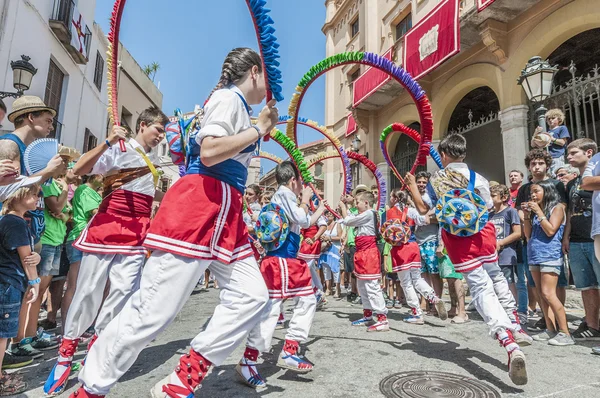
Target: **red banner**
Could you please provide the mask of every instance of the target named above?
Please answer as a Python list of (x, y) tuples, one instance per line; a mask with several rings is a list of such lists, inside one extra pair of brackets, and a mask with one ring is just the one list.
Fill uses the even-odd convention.
[[(391, 79), (390, 75), (377, 69), (369, 67), (366, 71), (355, 80), (353, 84), (353, 107), (357, 106)], [(393, 47), (383, 54), (383, 57), (389, 60), (392, 60)]]
[(352, 113), (349, 113), (347, 117), (347, 126), (346, 130), (345, 137), (347, 137), (357, 131), (357, 125)]
[(422, 19), (405, 34), (403, 66), (417, 80), (436, 68), (445, 61), (460, 51), (459, 0), (442, 0), (429, 14)]
[(482, 11), (493, 3), (496, 0), (477, 0), (477, 4), (478, 12), (480, 12)]

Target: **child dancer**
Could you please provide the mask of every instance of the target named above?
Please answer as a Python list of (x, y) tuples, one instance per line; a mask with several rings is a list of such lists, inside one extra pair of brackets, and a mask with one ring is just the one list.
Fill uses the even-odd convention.
[(531, 185), (531, 201), (522, 206), (525, 216), (524, 230), (528, 243), (527, 247), (530, 271), (533, 277), (546, 321), (547, 329), (533, 338), (537, 341), (547, 341), (549, 345), (558, 346), (574, 345), (575, 343), (569, 332), (564, 306), (556, 295), (556, 288), (563, 264), (562, 241), (566, 219), (564, 208), (560, 203), (560, 197), (554, 184), (548, 181), (540, 181)]
[(423, 278), (421, 274), (421, 260), (419, 248), (414, 235), (415, 226), (429, 225), (429, 215), (421, 216), (415, 208), (409, 207), (408, 202), (409, 198), (407, 193), (398, 188), (392, 191), (390, 197), (391, 209), (387, 211), (386, 220), (396, 219), (402, 221), (407, 222), (411, 229), (411, 234), (407, 243), (400, 246), (395, 246), (391, 248), (392, 271), (397, 272), (405, 295), (407, 304), (411, 307), (412, 315), (403, 320), (408, 323), (422, 325), (424, 321), (417, 292), (422, 295), (425, 299), (436, 307), (440, 320), (447, 320), (447, 312), (444, 303), (435, 293), (433, 289)]
[[(268, 289), (270, 299), (261, 321), (249, 334), (246, 351), (236, 369), (246, 384), (255, 388), (261, 388), (267, 386), (256, 368), (259, 351), (269, 351), (276, 324), (281, 312), (282, 302), (287, 299), (294, 299), (294, 310), (285, 338), (285, 342), (278, 360), (278, 366), (300, 373), (310, 372), (314, 366), (299, 356), (300, 349), (299, 344), (307, 340), (316, 309), (317, 302), (312, 288), (310, 271), (306, 262), (297, 257), (300, 244), (300, 228), (308, 228), (320, 218), (325, 208), (323, 202), (311, 216), (309, 207), (312, 190), (307, 186), (303, 191), (298, 171), (291, 161), (285, 161), (277, 166), (275, 173), (279, 187), (272, 199), (272, 204), (279, 206), (288, 221), (289, 232), (285, 240), (276, 248), (267, 246), (267, 255), (262, 261), (260, 267)], [(297, 197), (301, 192), (302, 198), (300, 207), (297, 203)]]
[[(340, 222), (350, 227), (357, 227), (356, 238), (356, 252), (354, 258), (355, 273), (357, 280), (358, 291), (362, 299), (363, 311), (363, 317), (353, 322), (352, 326), (368, 326), (368, 332), (389, 331), (387, 316), (387, 310), (379, 279), (381, 275), (381, 266), (380, 253), (376, 243), (379, 235), (379, 228), (376, 211), (371, 210), (375, 202), (375, 197), (370, 191), (360, 193), (356, 197), (356, 206), (358, 210), (358, 215), (348, 214), (347, 206), (343, 200), (338, 204), (343, 218)], [(373, 317), (374, 312), (376, 316), (376, 321)]]
[[(495, 229), (492, 223), (487, 223), (479, 232), (466, 236), (453, 235), (443, 229), (441, 235), (449, 257), (458, 272), (463, 274), (469, 286), (476, 308), (490, 328), (491, 334), (498, 339), (509, 355), (509, 376), (515, 385), (523, 385), (527, 383), (527, 376), (525, 356), (515, 341), (512, 333), (519, 330), (511, 321), (500, 302), (494, 290), (494, 284), (485, 269), (486, 264), (495, 265), (501, 275), (497, 262)], [(488, 209), (492, 207), (489, 185), (486, 179), (469, 169), (463, 161), (467, 154), (466, 140), (462, 135), (452, 134), (443, 139), (438, 147), (444, 169), (437, 171), (432, 177), (428, 186), (428, 193), (434, 203), (449, 191), (455, 189), (466, 189), (470, 184), (483, 200)], [(407, 177), (411, 193), (417, 208), (421, 214), (427, 213), (428, 208), (422, 199), (413, 176), (409, 173)]]
[(101, 397), (108, 393), (118, 380), (133, 364), (143, 348), (171, 323), (190, 295), (204, 271), (209, 267), (219, 281), (221, 302), (206, 328), (191, 342), (191, 352), (181, 357), (179, 364), (171, 374), (156, 384), (151, 391), (152, 397), (191, 397), (200, 385), (213, 363), (219, 366), (242, 341), (259, 320), (268, 299), (267, 289), (252, 252), (242, 214), (244, 185), (247, 179), (248, 167), (259, 140), (269, 133), (279, 118), (274, 99), (260, 113), (256, 127), (251, 124), (249, 104), (259, 104), (265, 97), (266, 86), (261, 57), (249, 48), (238, 48), (231, 51), (225, 59), (219, 84), (206, 104), (204, 117), (191, 152), (187, 173), (167, 192), (143, 245), (154, 249), (142, 272), (139, 290), (132, 295), (119, 314), (108, 325), (89, 352), (79, 380), (84, 384), (73, 397)]
[[(323, 285), (317, 269), (317, 263), (321, 253), (321, 247), (322, 243), (320, 239), (327, 229), (327, 221), (324, 217), (320, 217), (316, 224), (302, 230), (301, 233), (303, 238), (298, 255), (298, 258), (305, 261), (308, 265), (311, 273), (313, 286), (317, 297), (317, 305), (321, 306), (325, 304), (326, 300), (323, 293)], [(309, 205), (311, 214), (314, 210), (314, 206), (311, 199)]]
[[(154, 165), (159, 164), (158, 154), (152, 151), (165, 137), (165, 125), (169, 121), (167, 116), (155, 106), (141, 112), (136, 124), (137, 136), (127, 142), (125, 152), (120, 151), (118, 140), (127, 138), (127, 130), (115, 125), (105, 142), (83, 155), (79, 160), (73, 170), (76, 175), (108, 175), (104, 180), (104, 198), (96, 214), (72, 246), (83, 253), (77, 278), (77, 287), (64, 323), (64, 335), (60, 346), (57, 362), (50, 373), (44, 386), (44, 392), (48, 397), (62, 393), (69, 377), (73, 358), (82, 335), (98, 315), (95, 327), (96, 332), (88, 346), (89, 350), (98, 336), (121, 309), (129, 298), (139, 287), (140, 276), (147, 252), (142, 243), (149, 227), (153, 201), (162, 199), (163, 193), (156, 190), (159, 174)], [(110, 291), (103, 304), (104, 291), (107, 281), (110, 281)]]

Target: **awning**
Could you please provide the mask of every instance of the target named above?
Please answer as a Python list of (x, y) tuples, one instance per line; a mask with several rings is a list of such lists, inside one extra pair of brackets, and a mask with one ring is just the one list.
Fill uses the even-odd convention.
[[(379, 70), (371, 67), (370, 67), (353, 82), (353, 108), (358, 105), (391, 79), (391, 76), (385, 72)], [(392, 54), (394, 47), (392, 47), (382, 56), (388, 60), (392, 60)]]
[(477, 0), (478, 13), (482, 11), (494, 2), (496, 0)]
[(351, 112), (347, 117), (347, 126), (345, 136), (347, 137), (352, 134), (356, 132), (357, 128), (357, 124)]

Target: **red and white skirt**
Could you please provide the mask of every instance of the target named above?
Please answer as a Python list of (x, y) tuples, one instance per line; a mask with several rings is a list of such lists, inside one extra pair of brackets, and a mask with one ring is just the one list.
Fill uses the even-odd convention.
[(102, 254), (146, 254), (147, 250), (142, 245), (150, 225), (150, 218), (152, 209), (153, 197), (139, 193), (118, 189), (105, 198), (102, 202), (97, 213), (90, 221), (73, 246), (82, 252)]
[(310, 270), (306, 262), (299, 259), (287, 258), (283, 258), (272, 256), (267, 256), (262, 261), (260, 265), (260, 269), (268, 289), (269, 297), (273, 299), (284, 299), (309, 295), (314, 294), (314, 290), (312, 286), (312, 280)]
[(413, 268), (421, 268), (421, 259), (419, 247), (416, 242), (409, 242), (401, 246), (396, 246), (392, 247), (390, 254), (391, 254), (392, 264), (392, 272), (396, 273), (402, 271), (409, 270)]
[(453, 235), (442, 229), (442, 239), (449, 257), (455, 268), (456, 272), (468, 272), (480, 267), (484, 264), (498, 261), (496, 249), (496, 233), (494, 225), (489, 221), (484, 228), (477, 234), (467, 237), (461, 237)]
[(144, 246), (151, 250), (159, 250), (187, 257), (208, 260), (215, 260), (230, 263), (253, 255), (246, 226), (243, 220), (242, 210), (243, 208), (242, 193), (225, 183), (214, 178), (197, 174), (188, 174), (177, 181), (166, 194), (144, 242)]
[(375, 280), (381, 278), (381, 259), (379, 250), (376, 244), (376, 240), (374, 236), (360, 236), (355, 238), (356, 249), (354, 257), (354, 274), (358, 279), (367, 280)]
[(302, 231), (303, 238), (297, 257), (302, 260), (307, 261), (315, 260), (319, 258), (321, 254), (321, 241), (317, 240), (311, 244), (306, 243), (306, 239), (310, 238), (314, 238), (320, 228), (316, 225), (314, 225)]

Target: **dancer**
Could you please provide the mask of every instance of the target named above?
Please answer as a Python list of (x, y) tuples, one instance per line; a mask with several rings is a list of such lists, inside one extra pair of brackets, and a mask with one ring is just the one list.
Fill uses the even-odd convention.
[(423, 296), (428, 302), (434, 305), (441, 320), (447, 320), (447, 312), (443, 301), (436, 295), (434, 290), (423, 278), (421, 274), (421, 259), (418, 245), (414, 233), (415, 226), (429, 225), (429, 215), (420, 216), (417, 210), (408, 204), (409, 198), (407, 193), (398, 188), (392, 191), (390, 195), (390, 203), (392, 207), (386, 214), (386, 220), (396, 220), (407, 223), (410, 227), (410, 236), (407, 242), (401, 245), (392, 247), (391, 251), (392, 265), (392, 272), (397, 272), (405, 295), (407, 304), (411, 307), (412, 315), (404, 319), (405, 322), (418, 325), (424, 325), (424, 320), (417, 292)]
[[(381, 274), (381, 266), (380, 253), (376, 243), (379, 239), (379, 229), (377, 213), (372, 209), (376, 199), (370, 191), (360, 193), (356, 197), (356, 206), (358, 210), (358, 215), (349, 214), (345, 202), (341, 199), (339, 206), (343, 219), (339, 222), (351, 227), (357, 227), (356, 238), (356, 252), (354, 256), (354, 270), (357, 280), (358, 291), (362, 299), (363, 311), (363, 317), (353, 322), (352, 326), (368, 326), (367, 332), (389, 331), (389, 326), (387, 318), (387, 309), (379, 281)], [(377, 316), (376, 321), (373, 317), (374, 312)]]
[[(136, 124), (137, 136), (127, 143), (125, 152), (120, 151), (118, 140), (127, 138), (127, 130), (115, 125), (105, 142), (83, 155), (72, 170), (77, 175), (108, 175), (104, 180), (104, 198), (96, 214), (81, 234), (73, 246), (83, 253), (77, 278), (76, 289), (64, 325), (64, 335), (60, 346), (57, 362), (50, 373), (44, 386), (45, 396), (54, 396), (62, 393), (68, 381), (73, 358), (82, 335), (98, 315), (95, 327), (96, 333), (89, 342), (88, 349), (93, 345), (97, 337), (123, 307), (129, 298), (139, 287), (140, 276), (147, 252), (142, 244), (149, 226), (153, 201), (162, 199), (163, 193), (156, 190), (159, 174), (154, 165), (160, 163), (157, 154), (151, 150), (165, 138), (165, 126), (169, 121), (167, 116), (155, 106), (141, 112)], [(110, 280), (110, 292), (102, 304), (106, 282)]]
[[(322, 243), (320, 239), (327, 229), (327, 220), (323, 217), (319, 217), (317, 223), (301, 231), (302, 236), (303, 238), (298, 255), (297, 254), (298, 259), (304, 260), (308, 264), (312, 278), (312, 284), (314, 288), (317, 299), (317, 305), (319, 308), (326, 304), (326, 299), (324, 295), (322, 282), (317, 269), (317, 263), (320, 256)], [(315, 207), (311, 197), (309, 205), (310, 207), (309, 214), (314, 213)]]
[[(268, 288), (270, 300), (259, 324), (250, 332), (245, 353), (236, 369), (246, 384), (255, 388), (265, 387), (266, 383), (256, 368), (259, 352), (269, 351), (277, 321), (280, 316), (283, 300), (294, 299), (294, 310), (285, 339), (285, 343), (277, 361), (278, 366), (300, 373), (306, 373), (312, 371), (313, 365), (301, 358), (299, 344), (307, 340), (316, 309), (317, 301), (312, 288), (310, 271), (307, 262), (297, 257), (300, 244), (300, 228), (307, 228), (316, 223), (325, 210), (324, 202), (310, 215), (309, 208), (312, 192), (309, 186), (303, 189), (297, 168), (289, 161), (284, 161), (276, 167), (275, 175), (279, 187), (270, 204), (263, 208), (259, 222), (265, 233), (259, 232), (261, 240), (267, 251), (267, 256), (262, 260), (260, 268)], [(301, 193), (301, 204), (297, 205), (297, 198)], [(271, 233), (275, 225), (282, 227)]]
[(189, 150), (191, 154), (187, 172), (166, 194), (143, 245), (153, 250), (142, 272), (139, 290), (132, 295), (118, 316), (109, 323), (88, 354), (85, 366), (79, 377), (83, 385), (72, 397), (103, 397), (133, 364), (144, 347), (172, 322), (187, 300), (204, 271), (209, 268), (219, 282), (221, 301), (205, 330), (193, 339), (189, 353), (182, 356), (176, 369), (152, 388), (152, 397), (192, 397), (213, 364), (220, 365), (242, 341), (259, 320), (268, 299), (267, 289), (251, 250), (242, 214), (243, 199), (249, 164), (260, 139), (269, 133), (278, 121), (278, 113), (274, 101), (269, 101), (258, 117), (256, 126), (251, 125), (249, 104), (258, 104), (265, 98), (266, 84), (260, 56), (249, 48), (236, 48), (229, 53), (224, 61), (220, 80), (205, 106), (205, 114), (199, 131)]
[[(457, 222), (464, 226), (454, 231), (457, 235), (448, 232), (451, 212), (444, 219), (437, 219), (444, 228), (441, 235), (450, 259), (458, 272), (463, 274), (469, 286), (476, 308), (490, 328), (490, 332), (507, 351), (509, 358), (509, 376), (515, 385), (523, 385), (527, 383), (527, 376), (525, 356), (513, 336), (517, 329), (508, 316), (495, 293), (493, 281), (485, 270), (486, 263), (498, 268), (498, 273), (503, 276), (497, 264), (495, 225), (487, 222), (485, 210), (493, 205), (487, 180), (473, 171), (463, 162), (467, 154), (466, 140), (461, 134), (448, 135), (438, 146), (444, 168), (436, 172), (432, 177), (428, 186), (428, 191), (433, 202), (448, 195), (449, 191), (464, 190), (466, 196), (472, 197), (475, 190), (484, 203), (469, 202), (465, 204), (472, 208), (478, 207), (478, 211), (470, 213), (477, 216), (467, 219), (456, 213)], [(429, 209), (422, 199), (413, 176), (409, 173), (407, 177), (415, 204), (421, 214), (425, 214)], [(442, 207), (442, 212), (445, 203), (441, 200), (437, 207)], [(508, 286), (505, 280), (506, 288), (509, 294)]]

